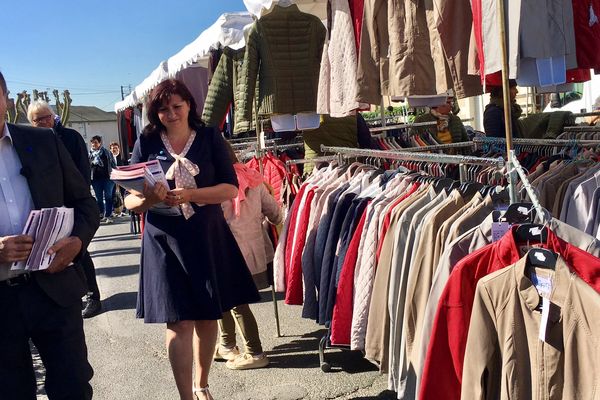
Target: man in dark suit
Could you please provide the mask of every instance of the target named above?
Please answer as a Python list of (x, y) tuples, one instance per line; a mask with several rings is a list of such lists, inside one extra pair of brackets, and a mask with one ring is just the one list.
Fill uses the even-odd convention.
[[(99, 211), (87, 185), (64, 146), (51, 130), (18, 126), (6, 123), (7, 89), (4, 77), (0, 75), (0, 315), (0, 399), (36, 400), (36, 380), (32, 363), (29, 341), (34, 342), (46, 369), (45, 389), (50, 400), (80, 400), (92, 398), (91, 378), (94, 372), (88, 362), (81, 312), (81, 298), (87, 291), (85, 279), (79, 260), (99, 225)], [(29, 212), (33, 209), (59, 206), (74, 208), (74, 224), (71, 236), (60, 240), (48, 252), (56, 255), (47, 270), (33, 272), (10, 271), (12, 262), (28, 259), (34, 239), (21, 233)]]
[[(47, 102), (37, 100), (30, 104), (27, 111), (27, 117), (31, 124), (36, 127), (53, 129), (56, 134), (61, 140), (87, 184), (89, 188), (91, 184), (91, 171), (86, 144), (82, 136), (75, 130), (64, 127), (56, 117), (56, 115)], [(88, 288), (82, 313), (83, 318), (90, 318), (99, 314), (102, 308), (100, 298), (100, 294), (96, 276), (94, 264), (89, 252), (86, 251), (81, 259), (81, 264), (86, 277)]]

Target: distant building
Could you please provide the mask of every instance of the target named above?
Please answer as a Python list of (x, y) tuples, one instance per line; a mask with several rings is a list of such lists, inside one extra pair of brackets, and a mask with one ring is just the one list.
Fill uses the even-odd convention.
[[(102, 136), (104, 145), (108, 147), (109, 143), (114, 142), (119, 143), (119, 139), (117, 123), (117, 117), (115, 112), (108, 112), (100, 109), (94, 106), (72, 106), (70, 108), (70, 118), (67, 127), (77, 130), (83, 137), (89, 149), (89, 142), (92, 136), (98, 135)], [(25, 115), (20, 115), (18, 123), (30, 125)], [(51, 105), (52, 108), (56, 111), (56, 107)]]
[(92, 136), (97, 135), (102, 136), (104, 145), (108, 148), (108, 144), (114, 141), (118, 143), (119, 139), (117, 123), (117, 117), (115, 112), (107, 112), (93, 106), (71, 106), (70, 111), (70, 118), (67, 127), (77, 130), (88, 144)]

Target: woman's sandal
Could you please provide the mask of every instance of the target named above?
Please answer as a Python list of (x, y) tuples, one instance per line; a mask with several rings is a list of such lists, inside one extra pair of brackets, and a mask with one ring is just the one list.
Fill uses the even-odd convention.
[(196, 398), (200, 400), (201, 400), (199, 396), (198, 397), (198, 393), (204, 393), (206, 398), (209, 400), (214, 400), (209, 390), (209, 386), (208, 383), (205, 387), (201, 388), (193, 388), (193, 392)]

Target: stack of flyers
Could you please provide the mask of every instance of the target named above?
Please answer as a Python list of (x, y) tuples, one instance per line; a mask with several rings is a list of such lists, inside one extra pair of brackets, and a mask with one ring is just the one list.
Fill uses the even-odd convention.
[(134, 164), (126, 166), (118, 167), (112, 170), (110, 179), (121, 186), (130, 191), (143, 192), (144, 182), (146, 182), (152, 187), (158, 182), (162, 183), (167, 189), (169, 186), (163, 170), (158, 160), (153, 160), (147, 162)]
[(34, 271), (47, 269), (56, 255), (49, 255), (48, 250), (57, 242), (62, 239), (70, 236), (73, 228), (74, 220), (74, 212), (73, 208), (57, 207), (31, 211), (24, 228), (23, 234), (33, 237), (34, 241), (33, 247), (27, 260), (13, 263), (11, 270), (21, 270)]
[[(147, 162), (139, 163), (126, 166), (118, 167), (112, 170), (110, 179), (127, 190), (135, 192), (142, 193), (144, 189), (144, 183), (147, 183), (151, 188), (160, 182), (169, 190), (169, 185), (159, 160), (153, 160)], [(153, 212), (165, 215), (174, 216), (182, 215), (179, 207), (170, 207), (163, 203), (159, 203), (150, 208)]]

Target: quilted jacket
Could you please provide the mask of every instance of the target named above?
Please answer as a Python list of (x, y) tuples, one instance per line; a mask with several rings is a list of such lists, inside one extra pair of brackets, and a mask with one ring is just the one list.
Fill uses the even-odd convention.
[(329, 28), (329, 39), (325, 44), (322, 56), (317, 104), (317, 112), (321, 114), (328, 114), (334, 117), (341, 117), (352, 115), (356, 109), (368, 107), (365, 103), (361, 104), (356, 100), (357, 94), (357, 55), (349, 4), (348, 0), (332, 0), (331, 5), (331, 16), (328, 20)]
[[(242, 95), (237, 89), (245, 53), (245, 48), (235, 50), (230, 48), (225, 48), (210, 83), (206, 100), (204, 106), (202, 117), (207, 126), (218, 127), (224, 122), (227, 112), (233, 102), (234, 110), (238, 108)], [(252, 113), (249, 119), (244, 119), (242, 113), (234, 112), (235, 117), (233, 131), (235, 133), (245, 132), (253, 129), (252, 118)]]
[(342, 268), (336, 292), (336, 299), (331, 326), (331, 335), (330, 340), (333, 345), (349, 345), (351, 329), (353, 305), (354, 278), (355, 268), (357, 263), (359, 246), (366, 222), (367, 210), (365, 207), (358, 225), (352, 237)]
[(259, 116), (275, 114), (296, 114), (302, 112), (315, 112), (321, 56), (326, 33), (324, 25), (317, 17), (300, 11), (296, 5), (285, 7), (276, 5), (272, 12), (259, 19), (251, 28), (248, 36), (243, 68), (238, 90), (242, 96), (239, 111), (244, 120), (251, 119), (257, 79), (258, 83), (257, 108)]

